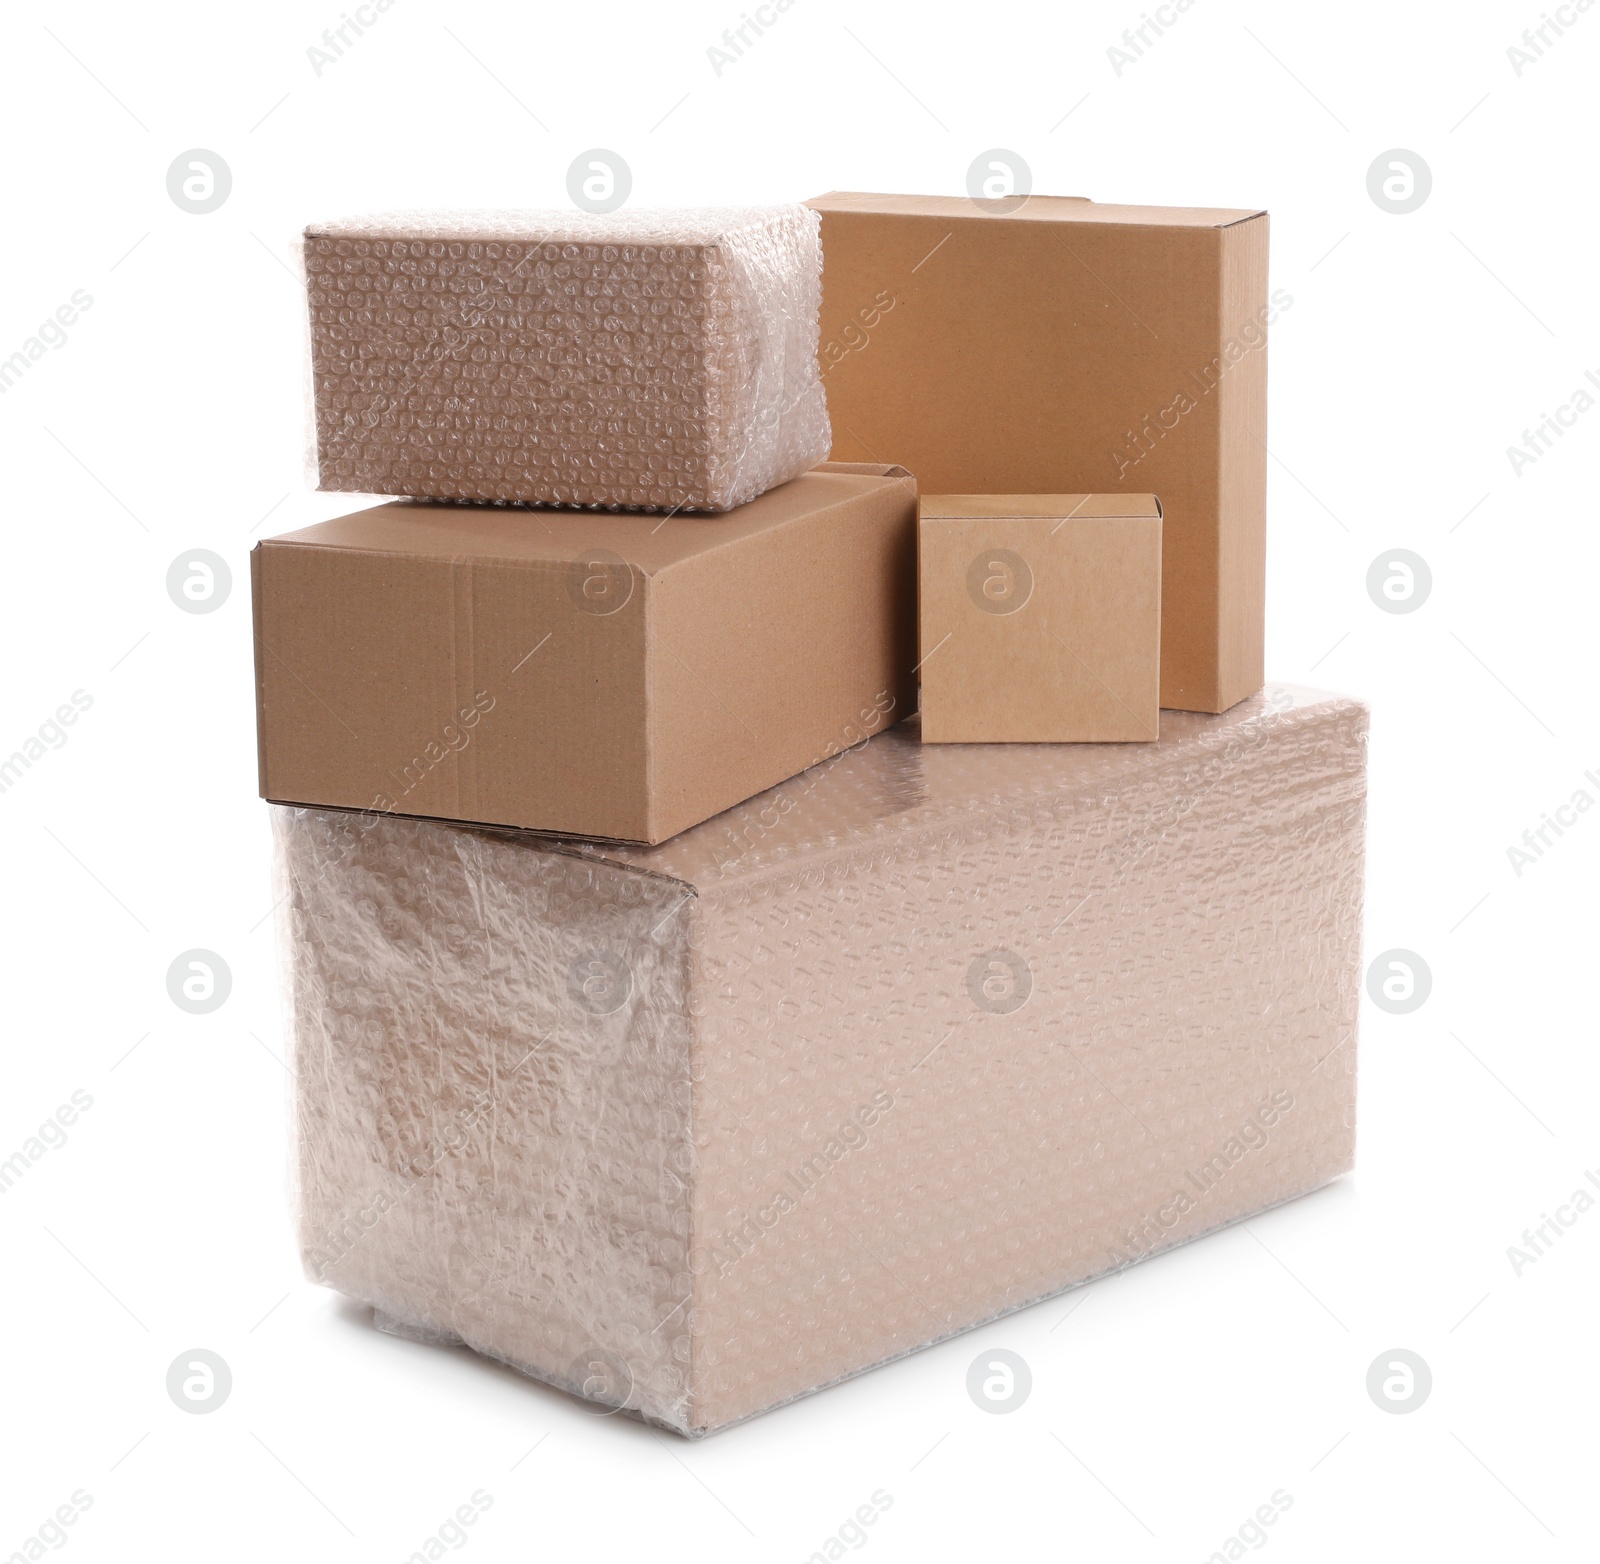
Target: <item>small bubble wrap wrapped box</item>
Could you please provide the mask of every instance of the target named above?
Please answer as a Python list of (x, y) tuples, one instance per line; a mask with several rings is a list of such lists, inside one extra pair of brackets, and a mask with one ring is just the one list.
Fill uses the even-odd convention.
[(797, 206), (665, 211), (397, 214), (310, 226), (305, 235), (317, 474), (321, 489), (457, 500), (720, 511), (742, 504), (825, 459), (832, 441), (817, 360), (821, 267), (818, 214)]
[(1353, 1165), (1367, 715), (1358, 701), (1277, 687), (1217, 717), (1165, 712), (1156, 744), (922, 746), (913, 720), (657, 847), (611, 846), (357, 812), (275, 808), (296, 1033), (299, 1237), (310, 1276), (369, 1305), (397, 1333), (470, 1346), (543, 1380), (690, 1436), (715, 1430), (1322, 1186)]

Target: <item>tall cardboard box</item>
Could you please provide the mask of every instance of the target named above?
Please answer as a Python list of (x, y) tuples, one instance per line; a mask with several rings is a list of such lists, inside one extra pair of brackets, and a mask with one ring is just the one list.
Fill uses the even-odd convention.
[(1161, 705), (1219, 713), (1263, 686), (1267, 325), (1292, 299), (1267, 292), (1268, 217), (1261, 211), (1105, 205), (1075, 198), (1030, 197), (1019, 206), (949, 197), (833, 193), (809, 203), (821, 213), (824, 266), (820, 355), (838, 459), (896, 462), (914, 472), (923, 493), (1155, 492), (1164, 509)]

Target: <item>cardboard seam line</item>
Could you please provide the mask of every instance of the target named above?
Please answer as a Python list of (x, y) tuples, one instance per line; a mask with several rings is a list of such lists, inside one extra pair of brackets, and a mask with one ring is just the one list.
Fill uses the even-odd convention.
[(657, 694), (659, 667), (651, 633), (650, 597), (653, 593), (654, 577), (642, 569), (637, 616), (643, 664), (642, 705), (644, 796), (644, 835), (647, 842), (659, 840), (658, 793), (659, 762), (655, 738), (658, 703)]
[[(471, 559), (457, 555), (449, 561), (452, 626), (452, 655), (451, 686), (454, 699), (450, 720), (455, 721), (460, 712), (476, 705), (474, 617), (474, 579)], [(470, 745), (456, 752), (456, 763), (450, 773), (454, 795), (453, 808), (458, 815), (477, 811), (477, 749)]]

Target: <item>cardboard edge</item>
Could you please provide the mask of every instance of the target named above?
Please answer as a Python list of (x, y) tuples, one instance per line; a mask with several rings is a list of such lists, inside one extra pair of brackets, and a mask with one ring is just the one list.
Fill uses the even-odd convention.
[[(903, 192), (830, 191), (807, 199), (803, 204), (822, 215), (933, 216), (937, 215), (902, 212), (871, 212), (867, 208), (826, 204), (839, 201), (928, 200), (965, 201), (977, 207), (970, 197), (932, 194), (916, 195)], [(1177, 207), (1146, 206), (1136, 202), (1098, 202), (1087, 196), (1050, 195), (1044, 192), (1032, 192), (1027, 199), (1055, 200), (1092, 206), (1121, 207), (1135, 206), (1153, 213), (1165, 210), (1210, 211), (1219, 213), (1219, 220), (1209, 223), (1171, 225), (1219, 232), (1269, 215), (1267, 208)], [(982, 216), (988, 221), (1031, 222), (1039, 220), (1010, 213), (975, 212), (971, 215)], [(1162, 227), (1158, 221), (1147, 226)], [(1114, 223), (1105, 226), (1126, 226)]]
[[(1270, 405), (1268, 372), (1271, 328), (1244, 376), (1229, 376), (1219, 387), (1219, 427), (1235, 426), (1246, 417), (1251, 398), (1246, 388), (1253, 377), (1258, 381), (1260, 427), (1248, 449), (1259, 486), (1259, 503), (1249, 508), (1256, 519), (1252, 539), (1241, 538), (1239, 526), (1218, 529), (1215, 545), (1219, 611), (1214, 624), (1214, 680), (1208, 709), (1220, 714), (1262, 689), (1266, 680), (1266, 620), (1269, 607), (1266, 585), (1269, 524), (1267, 494), (1270, 478), (1268, 449)], [(1270, 216), (1264, 210), (1217, 232), (1217, 269), (1224, 311), (1232, 301), (1235, 318), (1251, 295), (1271, 307)], [(1220, 442), (1216, 475), (1218, 514), (1238, 513), (1245, 497), (1239, 486), (1248, 482), (1226, 437)], [(1230, 634), (1242, 608), (1257, 602), (1260, 615), (1251, 647)], [(1225, 318), (1218, 323), (1224, 336), (1239, 328)], [(1251, 278), (1251, 268), (1258, 258), (1259, 278)]]
[[(410, 560), (419, 557), (413, 550), (402, 548), (380, 548), (333, 542), (302, 536), (322, 524), (316, 523), (262, 540), (255, 546), (325, 551), (331, 553), (358, 554), (374, 558)], [(892, 480), (909, 486), (914, 496), (917, 492), (915, 475), (899, 464), (839, 462), (825, 461), (806, 471)], [(552, 571), (565, 571), (573, 561), (533, 559), (510, 555), (473, 553), (474, 563)], [(646, 580), (686, 562), (681, 559), (652, 569), (635, 559), (626, 562)], [(403, 500), (390, 499), (346, 514), (350, 516), (403, 504)], [(851, 495), (817, 508), (823, 511), (850, 502)], [(730, 516), (744, 507), (740, 506), (717, 513), (694, 513)], [(577, 514), (576, 507), (553, 508), (567, 515)], [(425, 500), (416, 502), (425, 505), (441, 503)], [(328, 518), (334, 521), (347, 520), (347, 516)], [(535, 515), (541, 507), (527, 507)], [(649, 516), (651, 512), (639, 512), (639, 516)], [(439, 554), (439, 560), (453, 557)]]
[[(821, 211), (819, 203), (842, 199), (906, 199), (906, 192), (837, 191), (833, 190), (806, 199), (802, 204), (811, 209)], [(1068, 201), (1089, 204), (1115, 204), (1111, 203), (1096, 203), (1092, 197), (1077, 195), (1059, 195), (1042, 192), (1030, 192), (1030, 196), (1037, 196), (1043, 199)], [(921, 196), (911, 195), (909, 199), (972, 199), (956, 196)]]
[[(925, 508), (929, 501), (945, 498), (1013, 498), (1019, 496), (943, 495), (918, 495), (918, 522), (961, 521), (979, 519), (1010, 520), (1073, 519), (1096, 520), (1162, 520), (1164, 516), (1160, 496), (1149, 492), (1148, 497), (1155, 507), (1153, 515), (1148, 513), (1134, 515), (1106, 514), (1098, 510), (1084, 511), (1081, 505), (1063, 518), (1057, 509), (1044, 509), (990, 516), (944, 514), (936, 510), (931, 513)], [(1100, 498), (1126, 499), (1139, 497), (1136, 492), (1127, 494), (1116, 491), (1103, 491), (1085, 496), (1085, 500)]]
[[(917, 549), (917, 489), (915, 476), (899, 464), (823, 462), (808, 471), (830, 471), (833, 475), (865, 478), (878, 481), (857, 485), (825, 504), (819, 504), (769, 528), (762, 536), (769, 539), (790, 534), (793, 530), (873, 500), (881, 501), (898, 491), (902, 498), (893, 502), (910, 510), (905, 520), (914, 554)], [(647, 668), (647, 768), (651, 806), (646, 825), (651, 834), (645, 845), (656, 846), (723, 813), (749, 802), (748, 798), (729, 801), (711, 816), (663, 821), (656, 802), (659, 796), (653, 768), (655, 751), (648, 738), (653, 720), (656, 663), (652, 661)], [(749, 536), (727, 539), (715, 546), (663, 566), (650, 579), (664, 580), (701, 569), (727, 552), (747, 546)], [(830, 758), (825, 755), (814, 758), (789, 776), (777, 778), (752, 797), (783, 785)], [(919, 609), (914, 603), (912, 610), (912, 651), (915, 656), (920, 638)], [(919, 688), (914, 665), (906, 678), (910, 686), (906, 697), (915, 707)], [(647, 621), (648, 656), (653, 656), (654, 648)], [(915, 595), (915, 557), (912, 566), (912, 587)]]
[[(878, 478), (908, 489), (912, 502), (920, 504), (915, 477), (904, 467), (892, 464), (829, 462), (807, 470), (813, 472), (828, 469), (838, 475)], [(842, 496), (824, 505), (819, 505), (773, 527), (774, 531), (784, 530), (854, 503), (871, 490), (858, 490)], [(645, 573), (650, 578), (691, 567), (696, 561), (714, 557), (728, 549), (738, 547), (747, 540), (743, 538), (730, 538), (697, 554), (662, 565), (655, 572)], [(913, 516), (913, 525), (919, 518)]]
[[(470, 557), (465, 555), (421, 555), (410, 549), (373, 547), (308, 539), (298, 535), (309, 527), (263, 540), (256, 547), (359, 555), (365, 558), (412, 561), (419, 559), (432, 559), (446, 566)], [(538, 559), (507, 555), (474, 553), (470, 556), (472, 563), (549, 572), (565, 572), (574, 560)], [(667, 565), (651, 570), (637, 560), (625, 561), (647, 581)]]
[(898, 464), (887, 464), (872, 462), (856, 462), (828, 460), (818, 464), (808, 471), (891, 478), (914, 478), (909, 470)]
[[(467, 821), (451, 817), (387, 810), (375, 810), (367, 806), (309, 802), (284, 797), (263, 795), (263, 801), (275, 808), (318, 811), (387, 819), (418, 821), (493, 836), (523, 840), (575, 858), (622, 868), (645, 877), (678, 885), (697, 897), (700, 893), (700, 883), (663, 871), (648, 869), (625, 858), (606, 856), (605, 849), (635, 850), (662, 845), (634, 838), (588, 836), (571, 832), (556, 832), (487, 821)], [(603, 850), (599, 853), (582, 851), (586, 846)]]
[(637, 570), (641, 580), (639, 605), (644, 665), (641, 678), (644, 775), (644, 813), (645, 845), (658, 845), (672, 834), (664, 829), (657, 789), (659, 768), (656, 735), (658, 716), (657, 690), (661, 661), (657, 652), (657, 638), (652, 632), (652, 590), (654, 575), (629, 561), (630, 570)]
[(1163, 507), (1159, 495), (1151, 495), (1155, 502), (1155, 516), (1137, 519), (1154, 522), (1156, 567), (1155, 578), (1155, 614), (1156, 690), (1154, 729), (1154, 740), (1159, 741), (1161, 730), (1161, 708), (1160, 695), (1162, 656), (1164, 641), (1162, 633), (1163, 612), (1165, 603), (1166, 575), (1164, 566), (1166, 534)]
[(263, 614), (263, 542), (258, 542), (250, 553), (252, 616), (252, 646), (254, 670), (258, 784), (258, 796), (264, 799), (269, 795), (267, 768), (266, 701)]
[[(1294, 704), (1275, 715), (1289, 722), (1330, 706), (1339, 712), (1360, 714), (1357, 745), (1367, 745), (1371, 706), (1361, 697), (1286, 681), (1278, 681), (1299, 695)], [(794, 873), (836, 848), (815, 843), (802, 851), (752, 866), (747, 871), (713, 883), (717, 885), (757, 885)], [(951, 819), (925, 822), (907, 844), (920, 843), (949, 830), (977, 825), (994, 817), (985, 804), (979, 803), (964, 807)], [(1052, 802), (1072, 802), (1075, 806), (1089, 807), (1093, 793), (1087, 783), (1068, 784), (1039, 796)], [(1129, 753), (1139, 753), (1145, 767), (1159, 767), (1165, 763), (1157, 744), (1139, 740), (1095, 741), (1103, 745), (1116, 744)], [(919, 714), (872, 735), (871, 743), (909, 722), (917, 724), (917, 731), (906, 730), (907, 741), (921, 742)], [(852, 865), (864, 863), (876, 848), (864, 840), (848, 848)], [(1160, 706), (1158, 711), (1181, 716), (1209, 716), (1218, 714), (1196, 713), (1189, 709)], [(1217, 751), (1211, 741), (1201, 738), (1198, 751), (1202, 760)], [(1249, 721), (1260, 723), (1273, 714), (1265, 709)], [(1128, 773), (1138, 781), (1150, 775), (1147, 769)]]

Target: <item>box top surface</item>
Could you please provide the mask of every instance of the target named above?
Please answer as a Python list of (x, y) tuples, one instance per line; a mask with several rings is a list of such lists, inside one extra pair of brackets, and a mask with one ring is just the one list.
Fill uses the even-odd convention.
[(1231, 209), (1191, 207), (1164, 207), (1097, 203), (1087, 198), (1031, 195), (1013, 210), (999, 211), (969, 197), (912, 195), (854, 192), (830, 192), (810, 200), (807, 205), (824, 214), (861, 214), (1018, 222), (1045, 222), (1156, 227), (1223, 228), (1264, 215), (1264, 209)]
[(651, 576), (683, 560), (702, 555), (850, 501), (872, 490), (892, 484), (915, 485), (902, 467), (829, 462), (729, 512), (717, 514), (616, 513), (570, 509), (437, 504), (407, 501), (382, 504), (265, 540), (261, 549), (328, 549), (368, 555), (561, 568), (590, 552), (610, 551)]
[(1157, 497), (1149, 493), (1024, 495), (1001, 494), (925, 495), (920, 500), (920, 517), (925, 520), (985, 519), (989, 518), (1044, 519), (1160, 518), (1163, 510)]
[(612, 213), (592, 214), (570, 208), (448, 211), (400, 210), (314, 222), (305, 228), (305, 238), (364, 239), (395, 237), (423, 240), (468, 240), (524, 242), (647, 243), (673, 245), (711, 244), (765, 225), (798, 209), (794, 206), (692, 207), (666, 209), (624, 208)]
[(917, 830), (947, 829), (960, 819), (1030, 807), (1043, 799), (1074, 793), (1095, 809), (1108, 794), (1152, 776), (1171, 778), (1175, 764), (1201, 789), (1241, 746), (1255, 747), (1334, 723), (1359, 719), (1365, 732), (1366, 706), (1352, 697), (1290, 685), (1274, 685), (1217, 716), (1163, 710), (1157, 741), (1132, 744), (923, 744), (914, 718), (654, 847), (567, 840), (572, 852), (709, 889), (780, 872), (795, 872), (800, 863), (847, 849), (885, 846)]

